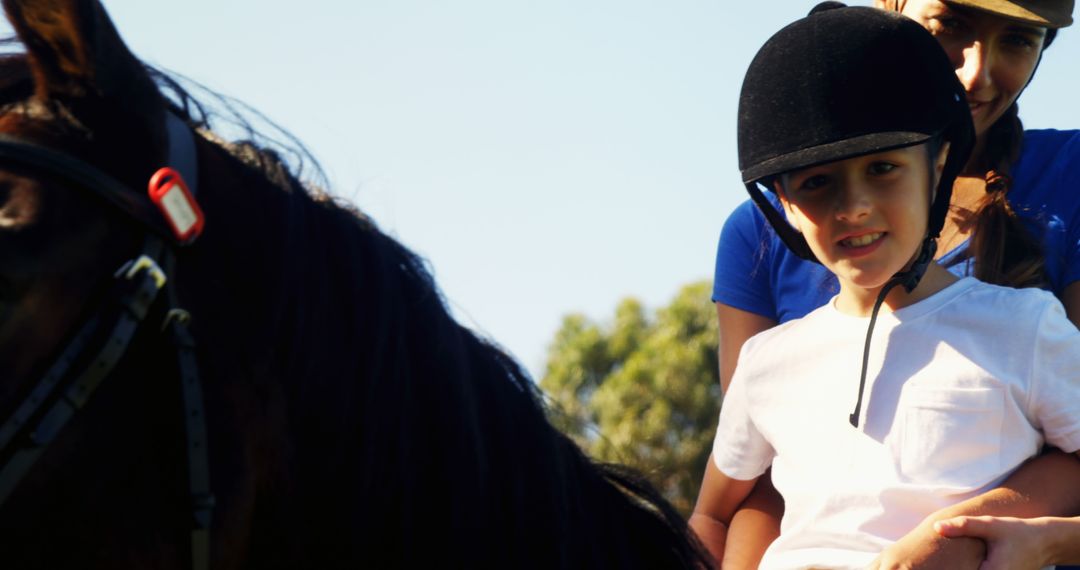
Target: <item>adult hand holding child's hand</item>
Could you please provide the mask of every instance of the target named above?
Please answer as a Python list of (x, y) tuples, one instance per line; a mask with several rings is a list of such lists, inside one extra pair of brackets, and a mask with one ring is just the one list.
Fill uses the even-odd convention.
[(939, 569), (972, 570), (979, 569), (986, 552), (986, 545), (981, 539), (968, 537), (947, 538), (936, 532), (933, 522), (924, 522), (887, 548), (868, 566), (868, 570), (932, 570)]
[(983, 539), (987, 545), (987, 554), (985, 562), (980, 566), (980, 570), (1035, 570), (1050, 565), (1051, 561), (1047, 559), (1049, 549), (1042, 538), (1046, 535), (1039, 530), (1046, 518), (1023, 519), (1010, 517), (998, 517), (978, 516), (974, 517), (960, 516), (935, 523), (934, 528), (941, 535), (947, 537), (977, 537)]

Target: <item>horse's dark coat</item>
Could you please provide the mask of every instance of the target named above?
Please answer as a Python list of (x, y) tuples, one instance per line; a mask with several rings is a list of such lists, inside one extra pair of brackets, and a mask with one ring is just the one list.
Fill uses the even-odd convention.
[[(175, 280), (182, 305), (191, 311), (206, 396), (213, 487), (217, 497), (211, 552), (215, 568), (420, 567), (630, 568), (705, 567), (705, 557), (677, 515), (643, 481), (616, 467), (594, 465), (547, 423), (534, 386), (510, 358), (451, 319), (422, 262), (363, 216), (304, 186), (270, 153), (248, 144), (230, 145), (198, 136), (200, 202), (207, 215), (206, 231), (194, 245), (179, 250)], [(186, 483), (179, 396), (173, 354), (157, 331), (160, 308), (88, 408), (71, 424), (0, 511), (0, 564), (7, 568), (183, 568), (188, 566)], [(100, 167), (139, 193), (164, 158), (163, 118), (167, 107), (198, 127), (201, 118), (183, 93), (164, 96), (150, 74), (128, 53), (97, 1), (3, 2), (30, 55), (0, 59), (0, 131), (66, 151)], [(48, 174), (9, 167), (0, 173), (0, 412), (8, 412), (98, 299), (115, 269), (137, 252), (142, 228), (81, 188), (61, 187)]]

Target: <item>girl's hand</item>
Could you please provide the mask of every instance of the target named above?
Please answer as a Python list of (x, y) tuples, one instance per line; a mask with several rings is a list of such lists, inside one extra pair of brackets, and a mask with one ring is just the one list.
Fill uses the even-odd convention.
[(965, 538), (949, 539), (939, 535), (931, 524), (923, 523), (882, 551), (880, 555), (868, 566), (867, 570), (932, 570), (941, 569), (974, 570), (979, 568), (985, 554), (985, 544), (979, 538)]
[(1043, 519), (1024, 519), (1009, 517), (969, 516), (961, 516), (936, 522), (933, 527), (943, 537), (967, 537), (980, 538), (986, 542), (988, 550), (986, 559), (978, 570), (1035, 570), (1051, 564), (1046, 558), (1048, 550), (1045, 543), (1046, 529)]

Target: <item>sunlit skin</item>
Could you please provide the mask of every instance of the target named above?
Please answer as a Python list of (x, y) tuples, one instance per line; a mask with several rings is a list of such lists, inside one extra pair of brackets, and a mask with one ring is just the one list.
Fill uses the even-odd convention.
[[(892, 276), (906, 268), (917, 253), (926, 233), (931, 199), (929, 188), (930, 158), (925, 144), (848, 159), (795, 171), (782, 176), (779, 184), (781, 199), (789, 219), (804, 236), (814, 254), (838, 279), (841, 289), (835, 305), (843, 312), (856, 315), (868, 315), (880, 291)], [(889, 294), (885, 303), (894, 310), (928, 296), (951, 282), (949, 274), (932, 263), (923, 283), (910, 294), (898, 287)], [(949, 145), (945, 145), (934, 159), (935, 184), (944, 166)]]
[[(996, 15), (935, 0), (908, 0), (900, 2), (901, 13), (917, 21), (933, 34), (947, 53), (966, 92), (977, 136), (973, 157), (980, 156), (985, 139), (984, 135), (1016, 99), (1027, 84), (1036, 68), (1046, 35), (1046, 28), (1012, 21)], [(887, 3), (878, 0), (879, 8)]]
[(981, 570), (1009, 570), (1017, 568), (1040, 568), (1057, 564), (1080, 564), (1080, 517), (1065, 518), (1048, 516), (1031, 518), (972, 516), (962, 516), (935, 523), (934, 528), (942, 535), (948, 537), (968, 536), (980, 538), (988, 543), (988, 557)]

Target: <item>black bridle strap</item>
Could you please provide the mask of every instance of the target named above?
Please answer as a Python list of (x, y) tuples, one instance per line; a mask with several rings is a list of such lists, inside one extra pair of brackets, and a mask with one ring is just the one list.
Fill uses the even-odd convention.
[[(93, 334), (97, 331), (99, 323), (99, 314), (86, 321), (78, 333), (70, 341), (61, 355), (54, 363), (34, 388), (30, 394), (0, 428), (0, 450), (6, 449), (13, 439), (33, 417), (52, 393), (58, 381), (67, 376), (69, 370), (79, 356), (86, 350), (86, 346)], [(0, 497), (1, 504), (4, 497)]]
[[(72, 364), (87, 350), (92, 336), (111, 315), (98, 314), (87, 321), (63, 352), (61, 357), (38, 384), (12, 417), (0, 429), (4, 452), (11, 443), (22, 444), (12, 452), (9, 460), (0, 467), (0, 505), (4, 502), (51, 442), (85, 404), (123, 356), (135, 334), (165, 284), (165, 275), (174, 272), (175, 261), (171, 251), (162, 248), (160, 240), (148, 234), (142, 256), (121, 268), (117, 274), (119, 294), (113, 300), (114, 324), (96, 356), (62, 394), (58, 394), (31, 430), (26, 431), (41, 405), (52, 398), (60, 380), (68, 375)], [(177, 297), (175, 286), (168, 286), (169, 308), (166, 325), (177, 354), (185, 425), (189, 488), (192, 512), (191, 529), (191, 560), (193, 570), (209, 570), (209, 534), (215, 500), (211, 493), (204, 407), (193, 338), (187, 328), (189, 317), (185, 311), (176, 309)], [(162, 255), (168, 270), (162, 272), (152, 260)], [(15, 439), (18, 433), (25, 433), (25, 438)]]
[[(65, 153), (23, 139), (0, 133), (0, 162), (8, 163), (39, 170), (52, 176), (93, 192), (160, 237), (175, 244), (172, 230), (143, 192), (135, 192), (112, 176), (89, 163)], [(198, 162), (194, 136), (189, 126), (172, 112), (166, 112), (165, 128), (169, 146), (167, 162), (180, 173), (192, 194), (197, 194), (198, 184)]]
[[(189, 494), (192, 512), (191, 529), (191, 553), (193, 570), (208, 570), (210, 557), (209, 534), (215, 500), (210, 488), (209, 462), (207, 444), (207, 434), (204, 402), (195, 351), (195, 341), (188, 328), (190, 315), (179, 307), (177, 291), (174, 284), (167, 288), (169, 308), (165, 325), (169, 330), (171, 340), (176, 350), (184, 415), (188, 469)], [(168, 251), (164, 260), (167, 274), (175, 279), (175, 257)]]
[[(175, 284), (176, 260), (171, 250), (167, 250), (163, 259), (166, 272), (174, 282), (167, 287), (168, 311), (165, 324), (176, 351), (184, 415), (190, 506), (192, 510), (191, 529), (191, 560), (193, 570), (208, 570), (210, 565), (210, 532), (215, 498), (211, 491), (204, 401), (195, 350), (196, 346), (188, 327), (191, 314), (180, 308), (177, 290)], [(192, 130), (182, 119), (172, 112), (166, 112), (166, 128), (169, 144), (169, 165), (180, 173), (192, 195), (198, 196), (198, 159)]]
[[(160, 254), (163, 245), (156, 237), (148, 236), (144, 244), (143, 253), (134, 263), (120, 269), (108, 307), (95, 317), (91, 318), (62, 353), (62, 357), (46, 374), (3, 427), (3, 455), (10, 458), (0, 467), (0, 505), (7, 499), (49, 444), (70, 420), (85, 404), (122, 357), (165, 282), (165, 275), (152, 260)], [(89, 339), (96, 329), (107, 326), (112, 325), (96, 353), (74, 381), (58, 394), (59, 383), (82, 352), (89, 348)], [(39, 417), (38, 408), (47, 403), (48, 407)], [(25, 437), (15, 438), (21, 432)]]
[(192, 130), (182, 119), (172, 112), (166, 112), (166, 130), (169, 146), (168, 165), (180, 173), (188, 189), (193, 196), (198, 196), (198, 163), (196, 147)]
[(126, 186), (108, 174), (84, 161), (61, 152), (10, 135), (0, 134), (0, 161), (45, 172), (51, 176), (94, 192), (134, 220), (164, 239), (171, 240), (173, 235), (166, 222), (143, 195), (134, 193)]

